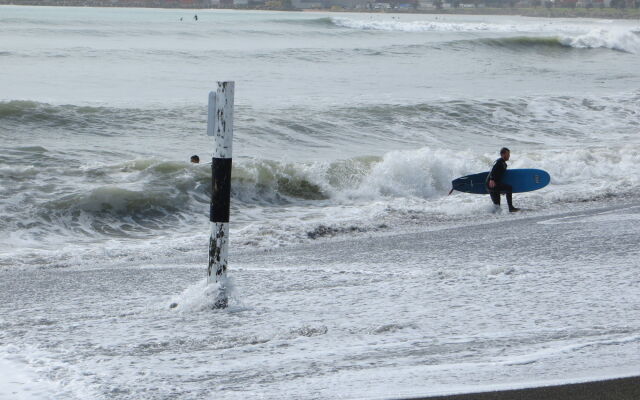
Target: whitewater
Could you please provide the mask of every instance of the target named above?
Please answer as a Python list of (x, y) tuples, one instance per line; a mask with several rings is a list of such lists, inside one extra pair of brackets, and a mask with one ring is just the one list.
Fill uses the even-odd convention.
[[(0, 364), (0, 399), (88, 399), (393, 398), (572, 382), (637, 374), (640, 369), (640, 251), (638, 247), (640, 138), (640, 23), (633, 21), (528, 18), (511, 16), (465, 16), (1, 6), (0, 11)], [(214, 146), (206, 131), (208, 93), (220, 79), (236, 81), (229, 273), (234, 287), (229, 309), (213, 311), (205, 280), (209, 231), (210, 166), (189, 164), (191, 154), (210, 159)], [(488, 197), (447, 192), (456, 177), (488, 170), (504, 145), (511, 149), (510, 168), (539, 168), (550, 172), (552, 183), (542, 190), (513, 196), (523, 213), (495, 212)]]

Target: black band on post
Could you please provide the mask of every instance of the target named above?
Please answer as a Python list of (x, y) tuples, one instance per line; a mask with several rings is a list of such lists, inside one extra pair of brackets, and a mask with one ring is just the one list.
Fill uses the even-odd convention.
[(228, 223), (230, 214), (230, 196), (231, 180), (232, 158), (212, 158), (212, 187), (210, 213), (210, 221), (220, 223)]

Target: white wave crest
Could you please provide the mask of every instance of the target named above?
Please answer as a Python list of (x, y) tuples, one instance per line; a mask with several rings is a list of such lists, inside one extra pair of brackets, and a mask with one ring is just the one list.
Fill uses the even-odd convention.
[(638, 31), (632, 30), (620, 30), (594, 29), (587, 33), (582, 35), (571, 37), (569, 36), (561, 37), (560, 40), (563, 45), (570, 46), (576, 48), (605, 48), (637, 54), (640, 54), (640, 35)]
[(364, 20), (349, 18), (339, 18), (333, 17), (332, 20), (335, 25), (342, 27), (354, 29), (369, 30), (394, 31), (415, 32), (437, 31), (452, 32), (481, 31), (490, 31), (516, 29), (512, 26), (504, 26), (482, 23), (454, 23), (427, 21), (413, 21), (403, 22), (392, 20)]
[(511, 33), (518, 34), (532, 33), (537, 34), (551, 34), (558, 37), (563, 45), (578, 48), (607, 48), (632, 53), (640, 53), (640, 31), (635, 28), (625, 27), (597, 26), (596, 28), (583, 25), (551, 22), (537, 23), (507, 24), (476, 22), (455, 22), (420, 20), (408, 21), (381, 19), (372, 19), (366, 20), (354, 18), (338, 17), (331, 17), (332, 22), (337, 26), (351, 29), (379, 31), (402, 32), (482, 32), (507, 34)]
[(491, 160), (476, 157), (468, 151), (459, 151), (440, 149), (433, 149), (426, 147), (415, 150), (394, 151), (387, 153), (379, 163), (374, 166), (359, 186), (345, 190), (339, 195), (355, 198), (362, 198), (377, 199), (395, 197), (411, 197), (428, 198), (441, 197), (450, 189), (452, 177), (464, 175), (468, 171), (481, 168)]

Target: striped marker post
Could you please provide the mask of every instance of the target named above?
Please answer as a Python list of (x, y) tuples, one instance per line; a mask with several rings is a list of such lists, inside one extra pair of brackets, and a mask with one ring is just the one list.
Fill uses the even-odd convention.
[(214, 137), (215, 143), (215, 148), (212, 160), (212, 187), (210, 211), (211, 231), (209, 245), (208, 276), (207, 280), (208, 284), (215, 282), (219, 286), (214, 305), (216, 309), (228, 307), (227, 286), (227, 274), (229, 231), (230, 195), (232, 160), (234, 82), (228, 81), (218, 83), (217, 93), (210, 92), (209, 97), (207, 134)]

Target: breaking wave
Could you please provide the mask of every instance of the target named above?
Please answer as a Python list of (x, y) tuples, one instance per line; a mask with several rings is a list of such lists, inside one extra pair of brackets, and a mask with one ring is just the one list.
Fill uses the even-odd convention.
[(587, 33), (576, 36), (562, 36), (559, 41), (564, 45), (582, 49), (605, 48), (635, 54), (640, 54), (640, 31), (636, 30), (618, 30), (596, 29)]
[(553, 36), (521, 36), (501, 38), (487, 38), (472, 40), (465, 40), (451, 43), (454, 45), (460, 43), (485, 45), (490, 47), (510, 50), (516, 52), (534, 50), (550, 50), (597, 49), (601, 48), (630, 53), (640, 53), (640, 36), (632, 32), (616, 33), (598, 30), (590, 32), (586, 34), (574, 36), (567, 35)]
[[(479, 32), (509, 34), (518, 34), (519, 36), (513, 37), (490, 39), (479, 39), (479, 43), (483, 43), (511, 48), (548, 47), (568, 47), (580, 49), (606, 48), (636, 54), (640, 53), (640, 32), (636, 29), (610, 28), (612, 27), (598, 28), (587, 31), (582, 27), (570, 25), (559, 26), (546, 23), (519, 25), (464, 22), (424, 21), (404, 21), (380, 19), (376, 20), (367, 20), (339, 17), (331, 17), (331, 21), (335, 26), (358, 30), (406, 32), (410, 33), (429, 32)], [(530, 33), (537, 34), (551, 34), (555, 36), (526, 36)]]
[(564, 48), (571, 49), (595, 49), (602, 48), (631, 53), (640, 53), (640, 35), (632, 31), (619, 32), (615, 32), (603, 30), (595, 30), (582, 35), (572, 36), (563, 35), (555, 37), (536, 37), (524, 36), (501, 38), (479, 39), (478, 42), (494, 47), (500, 47), (518, 51), (532, 49), (560, 49)]
[[(302, 163), (283, 163), (270, 160), (254, 160), (236, 163), (232, 175), (232, 203), (234, 218), (239, 221), (248, 218), (254, 207), (287, 206), (322, 207), (351, 205), (400, 199), (417, 199), (425, 208), (434, 200), (433, 207), (447, 195), (452, 178), (489, 169), (494, 158), (492, 154), (429, 148), (416, 150), (392, 151), (381, 157), (368, 157), (330, 162)], [(210, 197), (210, 167), (205, 165), (192, 166), (185, 163), (138, 160), (121, 165), (103, 166), (104, 181), (113, 181), (118, 177), (120, 183), (100, 184), (92, 188), (63, 194), (73, 189), (67, 187), (29, 204), (15, 204), (2, 210), (4, 215), (11, 215), (0, 224), (0, 232), (19, 230), (41, 236), (50, 234), (72, 236), (81, 233), (88, 236), (141, 237), (168, 229), (182, 229), (206, 218)], [(624, 193), (638, 189), (640, 179), (627, 173), (640, 162), (640, 148), (636, 145), (621, 147), (619, 152), (606, 148), (585, 148), (573, 151), (519, 152), (511, 164), (512, 168), (541, 168), (550, 172), (555, 189), (548, 201), (582, 201), (607, 194)], [(337, 233), (366, 231), (357, 224), (344, 227), (319, 225), (306, 235), (310, 238), (332, 236)], [(99, 180), (89, 169), (86, 179)]]
[[(453, 178), (489, 169), (499, 145), (505, 144), (513, 148), (512, 168), (541, 168), (551, 173), (554, 191), (540, 195), (541, 207), (553, 202), (582, 201), (633, 192), (640, 184), (636, 176), (628, 173), (640, 163), (640, 141), (637, 136), (639, 92), (609, 97), (528, 97), (497, 100), (465, 99), (403, 105), (358, 105), (326, 110), (289, 110), (285, 113), (264, 114), (254, 120), (238, 114), (237, 138), (240, 148), (259, 146), (244, 154), (274, 154), (264, 149), (287, 148), (287, 154), (294, 155), (299, 148), (308, 155), (316, 145), (324, 150), (349, 147), (349, 158), (314, 161), (290, 157), (283, 161), (277, 158), (237, 157), (232, 173), (232, 202), (234, 222), (256, 225), (245, 233), (246, 243), (256, 243), (265, 238), (264, 226), (285, 213), (288, 226), (266, 229), (274, 237), (287, 236), (289, 230), (306, 240), (353, 233), (375, 231), (385, 224), (385, 215), (397, 214), (400, 224), (409, 223), (427, 210), (433, 213), (477, 213), (472, 198), (443, 202)], [(87, 238), (150, 237), (162, 232), (190, 232), (193, 226), (208, 220), (211, 186), (211, 166), (140, 156), (145, 151), (89, 162), (77, 154), (39, 145), (39, 141), (29, 139), (0, 153), (0, 198), (0, 239), (14, 244), (14, 231), (23, 242)], [(133, 121), (152, 121), (139, 126), (147, 130), (152, 122), (167, 132), (167, 120), (176, 120), (182, 136), (190, 123), (200, 135), (206, 122), (195, 108), (155, 109), (120, 109), (12, 101), (0, 104), (0, 122), (22, 123), (24, 133), (41, 129), (41, 135), (58, 135), (51, 127), (62, 123), (61, 133), (78, 126), (92, 133), (91, 126), (123, 124), (118, 140), (140, 140), (137, 132), (130, 132)], [(175, 112), (176, 117), (156, 120), (159, 113)], [(15, 139), (3, 123), (0, 135)], [(374, 151), (391, 147), (401, 149), (381, 154)]]
[[(152, 160), (137, 160), (126, 163), (84, 170), (84, 177), (73, 176), (74, 184), (64, 183), (50, 190), (54, 193), (32, 194), (28, 204), (20, 204), (20, 193), (14, 193), (12, 204), (0, 210), (7, 216), (0, 224), (0, 234), (18, 230), (38, 237), (83, 235), (89, 237), (145, 237), (163, 230), (186, 229), (191, 225), (205, 219), (209, 209), (211, 186), (210, 166)], [(482, 167), (488, 160), (474, 158), (469, 154), (455, 156), (452, 151), (425, 149), (417, 151), (389, 153), (383, 157), (365, 157), (329, 162), (285, 163), (269, 160), (252, 160), (235, 162), (232, 174), (232, 206), (235, 221), (247, 219), (256, 207), (263, 209), (286, 206), (322, 207), (333, 205), (347, 205), (357, 202), (403, 197), (413, 197), (427, 199), (441, 197), (448, 189), (453, 176)], [(311, 237), (331, 236), (337, 232), (347, 231), (329, 227), (307, 235)], [(18, 168), (0, 170), (0, 176), (14, 176)], [(37, 170), (25, 177), (31, 182), (37, 182), (39, 178)]]
[(404, 21), (376, 19), (377, 20), (368, 20), (340, 17), (331, 17), (331, 22), (336, 26), (350, 29), (380, 31), (417, 32), (470, 32), (479, 31), (502, 32), (509, 32), (516, 28), (513, 26), (504, 26), (495, 24), (481, 23), (460, 23), (429, 21)]

